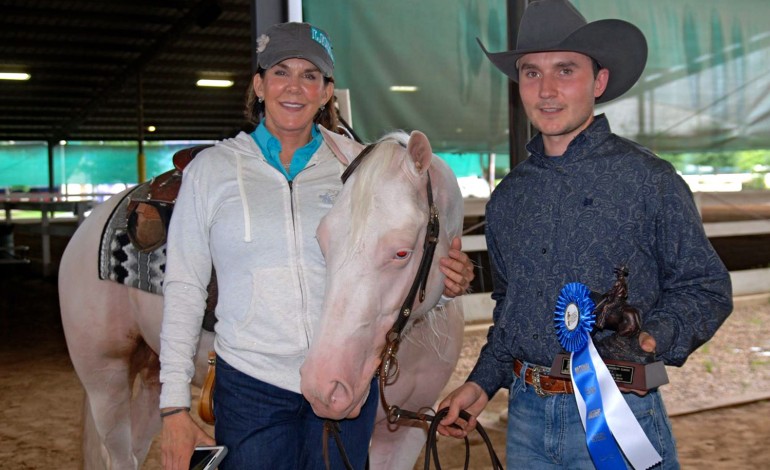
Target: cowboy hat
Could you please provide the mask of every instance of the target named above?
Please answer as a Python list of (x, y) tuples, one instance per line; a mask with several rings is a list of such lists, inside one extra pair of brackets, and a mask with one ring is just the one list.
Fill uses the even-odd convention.
[(634, 25), (623, 20), (607, 19), (587, 23), (586, 19), (566, 0), (540, 0), (531, 3), (526, 9), (522, 17), (517, 38), (516, 49), (497, 53), (489, 53), (478, 38), (479, 45), (492, 63), (514, 81), (518, 82), (517, 62), (523, 55), (536, 52), (563, 51), (577, 52), (591, 57), (610, 72), (608, 85), (604, 93), (596, 100), (596, 104), (607, 102), (620, 96), (633, 86), (643, 72), (647, 58), (647, 44), (643, 33)]

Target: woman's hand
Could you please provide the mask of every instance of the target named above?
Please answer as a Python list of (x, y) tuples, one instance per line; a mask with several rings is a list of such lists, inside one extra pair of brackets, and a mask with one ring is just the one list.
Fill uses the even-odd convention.
[(443, 295), (447, 297), (455, 297), (464, 294), (467, 290), (475, 277), (474, 267), (466, 253), (461, 251), (461, 241), (460, 237), (455, 237), (452, 241), (449, 249), (448, 256), (440, 258), (440, 268), (445, 277), (445, 287)]
[(201, 445), (215, 445), (215, 440), (194, 422), (188, 411), (184, 411), (162, 418), (161, 448), (162, 464), (164, 470), (189, 470), (191, 457), (195, 447)]

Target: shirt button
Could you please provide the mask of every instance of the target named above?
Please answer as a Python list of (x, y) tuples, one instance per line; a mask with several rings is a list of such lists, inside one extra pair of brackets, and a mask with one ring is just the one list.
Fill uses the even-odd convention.
[(537, 290), (537, 294), (540, 298), (541, 296), (542, 298), (543, 292), (539, 290), (538, 292)]
[(534, 334), (533, 337), (533, 339), (537, 340), (538, 338), (538, 334)]
[(546, 248), (542, 248), (541, 252), (543, 253), (541, 254), (545, 254), (547, 253), (547, 249)]

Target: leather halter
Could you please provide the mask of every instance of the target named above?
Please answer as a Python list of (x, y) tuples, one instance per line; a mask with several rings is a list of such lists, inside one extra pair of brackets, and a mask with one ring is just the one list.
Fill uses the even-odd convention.
[[(433, 198), (430, 174), (426, 169), (427, 182), (426, 187), (429, 215), (423, 247), (423, 255), (411, 287), (400, 308), (398, 316), (386, 336), (386, 344), (381, 355), (381, 363), (378, 373), (380, 377), (379, 384), (382, 405), (388, 414), (388, 420), (393, 423), (400, 418), (400, 408), (388, 405), (384, 395), (384, 388), (389, 378), (394, 377), (398, 370), (398, 365), (396, 356), (401, 340), (401, 335), (409, 320), (419, 291), (420, 302), (424, 301), (428, 277), (438, 241), (440, 227), (438, 210)], [(373, 150), (376, 144), (370, 144), (363, 149), (349, 165), (341, 176), (343, 184)]]
[(400, 336), (410, 317), (416, 296), (419, 290), (419, 299), (422, 303), (425, 298), (425, 292), (427, 285), (427, 281), (438, 240), (440, 227), (438, 209), (433, 200), (432, 189), (430, 174), (426, 172), (427, 174), (427, 197), (429, 209), (429, 219), (427, 225), (426, 233), (423, 245), (423, 255), (412, 285), (400, 309), (400, 313), (393, 326), (387, 335), (387, 340), (392, 341), (398, 338), (400, 341)]
[[(391, 409), (401, 410), (397, 407), (389, 407), (384, 397), (384, 385), (387, 381), (391, 362), (396, 363), (396, 354), (403, 330), (408, 322), (418, 291), (420, 295), (420, 302), (424, 300), (428, 276), (438, 240), (439, 230), (439, 223), (438, 210), (433, 199), (430, 175), (426, 170), (427, 180), (427, 196), (430, 213), (423, 248), (423, 255), (412, 285), (400, 309), (399, 315), (386, 337), (387, 342), (382, 355), (382, 361), (379, 371), (380, 376), (379, 385), (381, 401), (384, 408), (388, 413), (388, 420), (394, 414)], [(352, 469), (340, 439), (338, 426), (336, 422), (329, 420), (325, 420), (323, 438), (323, 455), (327, 469), (331, 468), (328, 453), (328, 440), (329, 434), (334, 438), (346, 469)], [(378, 144), (374, 143), (366, 146), (347, 167), (341, 176), (343, 186), (352, 174)]]
[[(410, 317), (418, 291), (420, 295), (420, 302), (424, 301), (427, 281), (439, 236), (439, 214), (433, 198), (430, 174), (426, 169), (427, 182), (426, 186), (429, 209), (429, 218), (423, 248), (423, 255), (412, 285), (400, 309), (398, 317), (386, 336), (386, 344), (381, 357), (381, 363), (378, 370), (380, 399), (389, 423), (394, 424), (401, 419), (410, 419), (430, 423), (425, 453), (424, 468), (429, 470), (431, 456), (437, 469), (440, 470), (436, 441), (438, 423), (448, 414), (448, 408), (443, 408), (431, 416), (422, 410), (416, 412), (403, 409), (395, 405), (389, 405), (385, 397), (384, 389), (390, 379), (398, 373), (398, 364), (396, 356), (401, 340), (401, 335)], [(352, 469), (340, 439), (337, 423), (326, 419), (324, 424), (323, 453), (327, 469), (330, 469), (327, 441), (330, 434), (335, 439), (346, 469)], [(377, 144), (370, 144), (364, 148), (349, 165), (341, 176), (343, 184), (374, 148)], [(477, 423), (476, 428), (487, 446), (493, 470), (502, 470), (503, 468), (481, 423)], [(464, 469), (468, 469), (470, 444), (467, 435), (464, 439), (466, 448), (466, 460)], [(460, 409), (460, 416), (467, 421), (472, 417), (465, 411)]]
[[(399, 315), (387, 336), (388, 343), (399, 340), (411, 314), (418, 291), (420, 295), (420, 302), (424, 301), (428, 278), (438, 240), (440, 227), (438, 210), (433, 198), (430, 173), (426, 171), (427, 181), (427, 198), (429, 209), (429, 216), (426, 233), (423, 245), (423, 255), (412, 285), (400, 309)], [(370, 144), (363, 149), (349, 165), (341, 176), (343, 184), (373, 150), (376, 144)]]
[(350, 176), (358, 167), (360, 165), (367, 155), (369, 155), (376, 145), (376, 143), (367, 145), (354, 159), (347, 167), (341, 176), (342, 183), (345, 184), (347, 180)]

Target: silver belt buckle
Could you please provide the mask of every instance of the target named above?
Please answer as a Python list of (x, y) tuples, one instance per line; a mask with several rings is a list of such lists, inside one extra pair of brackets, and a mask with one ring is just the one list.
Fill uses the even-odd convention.
[(534, 366), (536, 367), (532, 367), (533, 386), (537, 395), (542, 398), (548, 395), (543, 389), (540, 381), (541, 375), (541, 371), (540, 367)]

